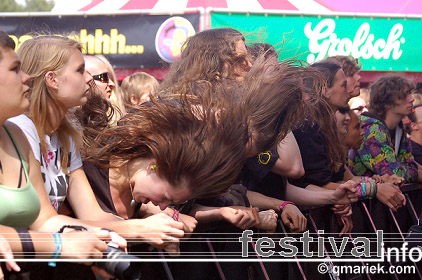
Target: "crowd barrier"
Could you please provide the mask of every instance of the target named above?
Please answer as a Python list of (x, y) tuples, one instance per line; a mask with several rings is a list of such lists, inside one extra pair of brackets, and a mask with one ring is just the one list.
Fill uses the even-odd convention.
[[(170, 258), (161, 251), (155, 253), (160, 262), (155, 264), (162, 269), (162, 274), (154, 279), (251, 279), (289, 279), (293, 280), (300, 279), (391, 279), (395, 280), (408, 279), (422, 279), (422, 266), (418, 263), (413, 263), (408, 260), (404, 263), (393, 258), (390, 262), (385, 258), (381, 264), (387, 269), (392, 266), (405, 265), (414, 267), (414, 273), (408, 274), (389, 273), (385, 274), (364, 271), (360, 273), (351, 273), (340, 275), (332, 272), (321, 274), (318, 270), (318, 265), (322, 262), (308, 262), (304, 254), (297, 254), (287, 262), (280, 261), (280, 255), (267, 258), (257, 254), (255, 241), (265, 236), (275, 241), (287, 237), (293, 237), (298, 240), (301, 235), (288, 232), (282, 222), (279, 220), (276, 234), (266, 234), (254, 230), (253, 241), (248, 244), (248, 258), (242, 258), (242, 248), (239, 239), (242, 231), (220, 222), (199, 226), (197, 231), (189, 238), (182, 238), (181, 243), (181, 256), (177, 258)], [(407, 203), (395, 213), (376, 199), (360, 201), (353, 204), (353, 219), (354, 227), (353, 232), (344, 236), (349, 238), (345, 248), (347, 253), (358, 246), (352, 242), (356, 237), (368, 237), (371, 241), (371, 253), (375, 254), (376, 249), (374, 244), (377, 231), (382, 230), (384, 235), (384, 245), (386, 249), (392, 247), (400, 248), (411, 225), (417, 224), (419, 215), (422, 210), (422, 184), (409, 184), (404, 186), (402, 190), (405, 195)], [(341, 245), (341, 238), (337, 235), (341, 230), (340, 223), (327, 205), (326, 207), (303, 210), (308, 220), (308, 225), (307, 229), (314, 238), (324, 237), (324, 262), (329, 269), (335, 266), (366, 266), (371, 265), (365, 257), (359, 258), (354, 257), (353, 261), (347, 261), (351, 254), (337, 258), (327, 239), (331, 236), (339, 249)], [(314, 241), (311, 245), (314, 252), (318, 252)], [(155, 255), (150, 252), (142, 257)], [(189, 259), (189, 261), (177, 262), (181, 259)], [(233, 259), (242, 261), (233, 262)]]

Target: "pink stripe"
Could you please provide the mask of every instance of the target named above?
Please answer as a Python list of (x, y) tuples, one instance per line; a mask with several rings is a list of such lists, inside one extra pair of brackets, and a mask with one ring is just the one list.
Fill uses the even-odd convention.
[(99, 4), (105, 0), (93, 0), (92, 2), (79, 10), (80, 11), (87, 11)]
[(328, 1), (320, 0), (315, 0), (313, 1), (328, 9), (331, 11), (340, 11), (344, 12), (346, 11), (340, 10), (329, 3), (326, 2)]
[(158, 1), (159, 0), (130, 0), (130, 1), (120, 8), (120, 10), (125, 10), (142, 9), (152, 9)]
[(223, 8), (227, 8), (227, 4), (226, 0), (188, 0), (187, 7), (188, 8), (201, 7), (208, 8), (206, 7)]
[(264, 9), (268, 9), (285, 10), (299, 10), (287, 0), (281, 0), (277, 1), (271, 0), (258, 0), (258, 1)]

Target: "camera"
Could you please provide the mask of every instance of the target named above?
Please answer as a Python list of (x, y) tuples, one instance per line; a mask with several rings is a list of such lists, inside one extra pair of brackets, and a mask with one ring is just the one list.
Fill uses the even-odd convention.
[(131, 262), (131, 260), (135, 260), (140, 259), (134, 256), (125, 253), (115, 242), (112, 241), (107, 244), (109, 249), (103, 254), (103, 259), (111, 260), (116, 259), (116, 261), (98, 262), (96, 264), (97, 267), (103, 268), (109, 273), (115, 276), (120, 280), (137, 280), (141, 279), (141, 270), (139, 262)]

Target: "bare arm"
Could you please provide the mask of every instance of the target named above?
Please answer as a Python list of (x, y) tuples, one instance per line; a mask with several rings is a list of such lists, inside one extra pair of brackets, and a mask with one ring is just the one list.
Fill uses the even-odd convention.
[[(76, 231), (60, 234), (61, 240), (61, 251), (60, 258), (80, 258), (84, 259), (89, 258), (97, 258), (101, 259), (103, 256), (103, 252), (107, 250), (107, 246), (105, 242), (110, 240), (110, 233), (104, 230), (100, 230), (95, 232), (84, 232)], [(40, 258), (50, 258), (56, 247), (55, 243), (55, 239), (52, 233), (42, 233), (34, 231), (28, 231), (34, 247), (35, 257)], [(3, 236), (9, 242), (11, 250), (16, 253), (23, 253), (22, 243), (19, 235), (15, 229), (11, 227), (0, 225), (0, 232)], [(114, 239), (121, 247), (126, 247), (125, 239), (120, 238)]]
[[(298, 208), (294, 205), (288, 204), (282, 209), (281, 218), (284, 224), (293, 232), (301, 232), (305, 231), (306, 227), (307, 220)], [(278, 211), (280, 210), (280, 206), (284, 201), (275, 198), (269, 197), (259, 193), (251, 191), (248, 191), (247, 194), (249, 200), (251, 204), (257, 207), (265, 209), (269, 209)]]
[(247, 196), (251, 205), (263, 209), (268, 209), (279, 210), (279, 206), (283, 203), (283, 201), (275, 198), (269, 197), (257, 192), (250, 191), (248, 190), (247, 192)]
[(345, 183), (340, 185), (335, 191), (326, 189), (316, 186), (310, 185), (305, 189), (300, 188), (295, 186), (288, 183), (286, 189), (286, 199), (290, 200), (301, 206), (309, 206), (309, 207), (326, 205), (329, 204), (348, 204), (357, 201), (356, 184), (351, 181)]
[(305, 173), (302, 162), (302, 159), (298, 145), (294, 136), (292, 132), (289, 132), (285, 138), (277, 145), (277, 152), (279, 156), (276, 162), (271, 171), (282, 176), (290, 178), (298, 178), (302, 177)]
[(247, 229), (259, 225), (260, 219), (257, 211), (255, 208), (251, 208), (239, 206), (221, 207), (212, 207), (204, 206), (196, 204), (193, 208), (189, 214), (195, 218), (200, 222), (206, 222), (219, 221), (224, 220), (242, 229)]

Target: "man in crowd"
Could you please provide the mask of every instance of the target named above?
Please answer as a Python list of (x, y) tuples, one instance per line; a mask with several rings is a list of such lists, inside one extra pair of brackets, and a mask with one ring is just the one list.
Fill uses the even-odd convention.
[(355, 175), (362, 176), (371, 176), (375, 174), (382, 175), (387, 174), (391, 175), (395, 174), (403, 178), (408, 182), (413, 182), (418, 180), (418, 169), (411, 152), (409, 143), (401, 121), (404, 117), (412, 113), (413, 105), (413, 98), (411, 94), (415, 87), (414, 83), (407, 79), (399, 76), (385, 76), (378, 79), (370, 88), (370, 101), (371, 105), (369, 112), (361, 114), (360, 121), (365, 133), (363, 140), (363, 144), (359, 150), (352, 150), (349, 154), (349, 165)]

